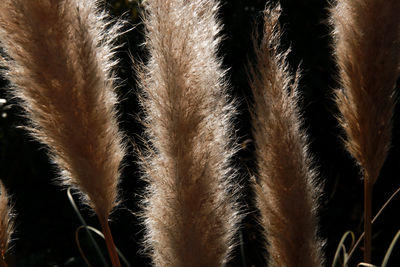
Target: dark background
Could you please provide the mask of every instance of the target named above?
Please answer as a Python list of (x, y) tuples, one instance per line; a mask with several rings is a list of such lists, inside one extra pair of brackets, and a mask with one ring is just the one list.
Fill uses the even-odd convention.
[[(336, 72), (332, 57), (330, 30), (326, 23), (328, 0), (281, 0), (283, 15), (281, 20), (285, 33), (283, 40), (283, 47), (291, 46), (290, 63), (294, 70), (301, 64), (303, 75), (300, 86), (302, 93), (301, 107), (305, 121), (304, 125), (310, 137), (310, 147), (324, 185), (324, 194), (321, 201), (320, 218), (320, 234), (328, 242), (325, 248), (327, 265), (331, 264), (336, 247), (342, 235), (348, 230), (354, 231), (357, 238), (362, 230), (362, 192), (363, 184), (354, 162), (344, 149), (340, 139), (343, 135), (335, 118), (337, 111), (332, 99)], [(10, 258), (11, 266), (56, 266), (85, 266), (79, 254), (74, 235), (76, 229), (80, 224), (67, 198), (66, 192), (52, 181), (57, 175), (55, 167), (51, 165), (43, 147), (29, 137), (21, 127), (25, 123), (16, 102), (8, 97), (5, 91), (6, 81), (0, 80), (0, 98), (7, 98), (7, 103), (0, 106), (0, 176), (12, 195), (15, 206), (17, 226)], [(243, 222), (240, 234), (243, 240), (242, 251), (237, 247), (230, 266), (265, 266), (261, 246), (262, 242), (255, 219), (257, 215), (252, 204), (252, 195), (249, 187), (250, 173), (254, 173), (253, 149), (251, 139), (248, 107), (252, 100), (250, 95), (246, 70), (253, 57), (251, 37), (257, 23), (262, 23), (262, 11), (267, 1), (255, 0), (223, 0), (220, 11), (220, 17), (224, 25), (223, 31), (224, 39), (221, 46), (220, 54), (223, 58), (234, 97), (240, 100), (239, 113), (236, 125), (240, 142), (246, 143), (235, 159), (239, 167), (246, 196), (243, 200), (250, 212)], [(106, 7), (113, 16), (125, 18), (129, 21), (128, 31), (119, 39), (123, 46), (117, 55), (121, 60), (117, 70), (122, 83), (118, 91), (121, 100), (118, 108), (121, 114), (120, 126), (133, 144), (143, 131), (135, 119), (139, 111), (136, 96), (138, 92), (130, 56), (136, 61), (146, 61), (146, 52), (143, 46), (143, 28), (140, 22), (140, 1), (109, 0)], [(150, 260), (140, 251), (143, 229), (134, 213), (139, 210), (137, 204), (144, 185), (140, 180), (135, 158), (132, 154), (125, 159), (121, 188), (123, 203), (113, 214), (111, 226), (116, 244), (133, 266), (147, 266)], [(400, 119), (395, 111), (392, 148), (373, 191), (374, 214), (390, 195), (400, 186), (399, 171), (399, 127)], [(396, 217), (400, 204), (400, 200), (395, 198), (373, 227), (373, 263), (379, 264), (400, 224)], [(94, 266), (101, 266), (86, 240), (85, 234), (81, 232), (82, 246)], [(96, 219), (87, 207), (79, 206), (88, 224), (98, 228)], [(388, 266), (399, 266), (400, 251), (397, 247), (394, 251)], [(357, 251), (351, 266), (362, 260), (362, 246)]]

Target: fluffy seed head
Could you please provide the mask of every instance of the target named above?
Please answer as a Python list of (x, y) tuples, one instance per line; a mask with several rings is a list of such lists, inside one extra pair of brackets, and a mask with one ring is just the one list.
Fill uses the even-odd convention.
[(117, 202), (117, 187), (119, 176), (119, 166), (124, 154), (116, 117), (115, 105), (117, 101), (114, 91), (114, 78), (111, 70), (116, 63), (113, 59), (115, 47), (114, 43), (118, 33), (119, 24), (111, 24), (105, 14), (98, 11), (98, 1), (94, 0), (83, 1), (73, 0), (37, 0), (33, 1), (17, 0), (2, 0), (0, 7), (0, 42), (7, 56), (0, 61), (5, 68), (4, 75), (11, 81), (12, 87), (10, 91), (21, 101), (30, 122), (29, 130), (32, 135), (48, 147), (50, 155), (59, 168), (62, 184), (78, 189), (82, 194), (83, 199), (94, 209), (99, 216), (107, 217)]
[(316, 172), (312, 166), (312, 161), (308, 151), (306, 134), (301, 128), (302, 121), (297, 104), (299, 99), (298, 94), (298, 82), (299, 74), (294, 77), (290, 74), (287, 58), (288, 51), (281, 52), (280, 43), (282, 32), (279, 25), (280, 5), (271, 7), (267, 6), (264, 12), (264, 27), (263, 38), (260, 45), (255, 44), (256, 64), (251, 69), (251, 83), (254, 99), (252, 118), (258, 171), (258, 180), (254, 186), (256, 194), (256, 202), (261, 214), (260, 223), (263, 228), (269, 256), (269, 266), (282, 267), (300, 266), (305, 267), (317, 267), (323, 264), (322, 248), (323, 244), (317, 235), (317, 217), (318, 199), (320, 192)]
[(143, 90), (141, 101), (145, 116), (143, 120), (146, 130), (148, 150), (143, 154), (142, 161), (145, 178), (149, 182), (143, 216), (147, 232), (146, 245), (156, 266), (223, 266), (227, 262), (231, 249), (233, 236), (239, 218), (234, 195), (235, 187), (233, 180), (233, 172), (230, 166), (230, 159), (235, 150), (232, 144), (231, 120), (234, 109), (227, 96), (223, 70), (217, 55), (220, 26), (216, 18), (218, 6), (214, 0), (151, 0), (146, 2), (145, 24), (146, 28), (146, 43), (150, 57), (146, 66), (141, 69), (141, 86)]
[(334, 45), (338, 67), (340, 72), (340, 79), (341, 89), (336, 91), (336, 100), (340, 113), (339, 121), (346, 134), (345, 146), (361, 167), (367, 180), (372, 184), (376, 181), (387, 155), (390, 145), (392, 125), (392, 117), (395, 104), (395, 89), (400, 70), (400, 24), (398, 18), (400, 11), (400, 1), (396, 0), (340, 0), (331, 9), (331, 23), (333, 27)]
[(12, 208), (9, 203), (9, 198), (2, 182), (0, 180), (0, 257), (4, 259), (5, 254), (8, 250), (11, 239), (11, 236), (14, 230), (14, 223), (13, 219)]

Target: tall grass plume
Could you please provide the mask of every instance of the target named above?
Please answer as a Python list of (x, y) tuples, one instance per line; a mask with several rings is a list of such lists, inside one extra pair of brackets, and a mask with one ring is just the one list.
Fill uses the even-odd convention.
[(233, 145), (231, 120), (235, 110), (227, 94), (227, 87), (217, 50), (220, 40), (219, 33), (221, 27), (217, 19), (218, 3), (213, 0), (154, 0), (145, 2), (145, 11), (144, 22), (146, 29), (146, 43), (149, 53), (148, 65), (142, 67), (140, 81), (142, 89), (141, 103), (144, 111), (143, 123), (146, 128), (147, 148), (141, 159), (144, 172), (144, 178), (148, 183), (144, 206), (143, 216), (147, 234), (145, 242), (155, 266), (224, 266), (229, 258), (237, 225), (239, 218), (235, 195), (236, 187), (233, 170), (230, 166), (230, 159), (236, 150)]
[(365, 254), (364, 261), (370, 262), (371, 258), (370, 252), (371, 248), (371, 199), (373, 185), (377, 179), (387, 156), (391, 141), (392, 121), (393, 112), (395, 107), (395, 89), (400, 69), (400, 24), (398, 18), (400, 10), (400, 1), (394, 0), (381, 1), (377, 0), (343, 0), (336, 3), (331, 9), (331, 23), (333, 27), (334, 47), (339, 73), (341, 89), (336, 91), (336, 102), (340, 112), (339, 121), (346, 134), (345, 143), (347, 149), (357, 162), (364, 177), (365, 193)]
[(254, 186), (256, 194), (256, 203), (260, 211), (260, 223), (263, 228), (268, 252), (268, 266), (279, 267), (301, 266), (306, 267), (313, 267), (322, 266), (324, 259), (322, 253), (323, 242), (317, 235), (317, 212), (320, 190), (317, 180), (317, 172), (314, 170), (311, 157), (308, 151), (307, 136), (302, 127), (302, 119), (297, 105), (299, 99), (298, 85), (299, 73), (295, 77), (290, 73), (287, 61), (288, 51), (281, 51), (280, 42), (282, 33), (279, 23), (279, 19), (281, 12), (280, 5), (267, 6), (264, 12), (264, 26), (263, 37), (259, 45), (255, 44), (256, 64), (250, 69), (251, 85), (254, 98), (254, 105), (252, 113), (253, 135), (255, 143), (258, 176)]
[(50, 156), (59, 168), (62, 184), (77, 189), (81, 194), (82, 200), (92, 207), (98, 216), (104, 231), (108, 231), (107, 218), (118, 202), (119, 167), (124, 154), (123, 142), (118, 127), (115, 105), (117, 100), (114, 90), (114, 76), (112, 70), (116, 62), (114, 58), (115, 42), (120, 24), (112, 24), (104, 12), (99, 11), (99, 2), (95, 0), (84, 1), (72, 0), (39, 0), (35, 1), (15, 0), (3, 0), (0, 6), (0, 41), (6, 55), (0, 62), (5, 69), (4, 74), (12, 84), (10, 90), (20, 100), (30, 122), (29, 131), (37, 139), (48, 147)]
[(0, 180), (0, 266), (7, 266), (5, 263), (5, 255), (8, 250), (11, 241), (11, 237), (14, 231), (14, 224), (12, 207), (10, 203), (9, 197), (4, 186)]

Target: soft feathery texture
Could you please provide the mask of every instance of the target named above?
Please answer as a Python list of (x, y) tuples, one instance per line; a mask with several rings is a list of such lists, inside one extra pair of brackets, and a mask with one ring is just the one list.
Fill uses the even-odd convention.
[(235, 194), (237, 186), (233, 180), (234, 174), (230, 165), (230, 159), (235, 151), (232, 140), (232, 115), (235, 111), (226, 92), (226, 84), (217, 51), (220, 40), (218, 36), (221, 27), (216, 18), (218, 6), (215, 0), (151, 0), (145, 2), (145, 11), (146, 43), (149, 53), (148, 64), (141, 69), (142, 104), (144, 116), (143, 123), (146, 128), (147, 150), (142, 156), (144, 178), (148, 183), (147, 193), (145, 197), (143, 217), (147, 235), (145, 245), (150, 254), (155, 266), (224, 266), (227, 262), (239, 218)]
[(256, 63), (251, 69), (251, 85), (254, 98), (254, 105), (252, 113), (252, 120), (258, 170), (258, 176), (254, 186), (256, 194), (256, 203), (260, 211), (260, 223), (264, 230), (264, 235), (269, 256), (268, 266), (275, 267), (313, 267), (322, 266), (323, 262), (322, 249), (323, 244), (317, 235), (317, 221), (316, 212), (320, 190), (311, 158), (307, 149), (307, 135), (301, 128), (302, 120), (297, 106), (298, 98), (298, 73), (295, 78), (290, 74), (287, 62), (287, 55), (289, 51), (280, 52), (280, 44), (281, 32), (279, 24), (280, 6), (272, 6), (267, 6), (264, 12), (264, 35), (260, 45), (255, 45)]
[(50, 155), (59, 168), (62, 184), (75, 188), (82, 192), (83, 200), (93, 208), (99, 217), (106, 218), (117, 203), (117, 186), (119, 178), (119, 166), (124, 154), (121, 135), (118, 129), (115, 106), (117, 101), (114, 91), (114, 79), (111, 71), (116, 62), (113, 59), (114, 42), (119, 26), (110, 24), (105, 14), (98, 11), (98, 1), (94, 0), (83, 1), (75, 0), (37, 0), (33, 1), (17, 0), (2, 0), (0, 6), (0, 42), (7, 56), (2, 59), (1, 63), (5, 69), (4, 74), (12, 84), (10, 90), (21, 102), (31, 123), (29, 129), (32, 135), (48, 147)]
[(331, 23), (333, 27), (334, 47), (340, 75), (341, 89), (336, 91), (336, 100), (340, 113), (339, 121), (347, 136), (345, 142), (347, 149), (361, 167), (365, 177), (369, 184), (373, 184), (377, 179), (388, 152), (390, 145), (392, 125), (392, 117), (395, 104), (395, 91), (396, 81), (399, 77), (400, 63), (400, 25), (398, 17), (400, 13), (400, 0), (340, 0), (331, 8)]
[(3, 260), (5, 255), (8, 249), (11, 240), (11, 236), (14, 230), (14, 224), (12, 212), (12, 208), (9, 203), (9, 198), (4, 186), (2, 182), (0, 180), (0, 256)]

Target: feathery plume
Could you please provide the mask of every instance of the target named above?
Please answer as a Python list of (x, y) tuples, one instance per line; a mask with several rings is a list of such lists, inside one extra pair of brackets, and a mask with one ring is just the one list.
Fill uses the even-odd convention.
[(340, 114), (339, 121), (346, 134), (345, 144), (347, 149), (357, 162), (364, 176), (365, 197), (365, 239), (364, 262), (370, 262), (371, 236), (371, 198), (373, 185), (378, 177), (390, 147), (392, 126), (392, 118), (395, 105), (395, 88), (400, 69), (400, 24), (398, 18), (400, 11), (400, 0), (388, 0), (384, 1), (376, 0), (343, 0), (338, 2), (331, 8), (331, 22), (333, 29), (334, 45), (340, 76), (341, 89), (336, 91), (336, 101)]
[(340, 74), (341, 90), (336, 90), (336, 98), (338, 107), (341, 114), (340, 123), (348, 136), (345, 142), (347, 149), (356, 160), (364, 172), (366, 178), (373, 184), (376, 180), (387, 155), (390, 145), (392, 125), (392, 117), (395, 104), (395, 88), (400, 69), (400, 24), (398, 18), (400, 10), (400, 1), (394, 0), (381, 1), (377, 0), (362, 1), (358, 0), (344, 0), (338, 2), (331, 10), (331, 22), (333, 26), (333, 32), (335, 52)]
[(301, 128), (302, 120), (297, 106), (298, 98), (298, 75), (294, 77), (290, 74), (287, 59), (288, 51), (280, 52), (280, 40), (282, 32), (279, 25), (280, 5), (267, 6), (264, 12), (264, 35), (260, 45), (255, 45), (257, 64), (250, 69), (251, 83), (254, 99), (254, 107), (252, 112), (253, 128), (253, 134), (255, 141), (258, 172), (258, 181), (254, 185), (256, 196), (256, 202), (261, 214), (260, 222), (263, 228), (269, 254), (269, 266), (277, 266), (281, 267), (298, 266), (311, 267), (322, 266), (323, 261), (322, 250), (323, 243), (317, 236), (317, 223), (316, 212), (320, 190), (317, 180), (316, 173), (312, 166), (312, 161), (308, 151), (306, 134)]
[(102, 224), (107, 221), (108, 216), (117, 203), (117, 188), (119, 177), (119, 166), (124, 154), (121, 134), (118, 130), (115, 107), (116, 99), (112, 69), (116, 63), (113, 59), (115, 47), (114, 43), (120, 27), (120, 23), (112, 24), (104, 13), (98, 11), (98, 1), (94, 0), (83, 1), (73, 0), (39, 0), (35, 1), (15, 0), (2, 0), (0, 7), (0, 41), (8, 57), (0, 63), (7, 69), (3, 72), (12, 84), (12, 93), (20, 99), (31, 124), (29, 129), (32, 135), (48, 147), (50, 155), (60, 170), (62, 184), (78, 189), (82, 194), (82, 199), (94, 209)]
[(2, 182), (0, 180), (0, 264), (5, 264), (4, 261), (5, 255), (8, 249), (11, 240), (11, 236), (14, 230), (14, 223), (12, 215), (12, 208), (9, 203), (9, 198)]
[(217, 51), (220, 40), (218, 36), (220, 29), (216, 16), (218, 6), (215, 0), (153, 0), (145, 2), (146, 10), (144, 21), (146, 27), (147, 45), (150, 57), (147, 66), (141, 66), (141, 86), (143, 90), (141, 101), (145, 117), (143, 121), (146, 129), (148, 151), (141, 157), (145, 180), (149, 183), (144, 204), (143, 218), (147, 234), (145, 242), (155, 266), (224, 266), (227, 262), (239, 218), (235, 195), (237, 188), (233, 180), (233, 172), (230, 166), (230, 159), (236, 149), (232, 144), (232, 134), (231, 121), (234, 108), (226, 92), (226, 84)]

